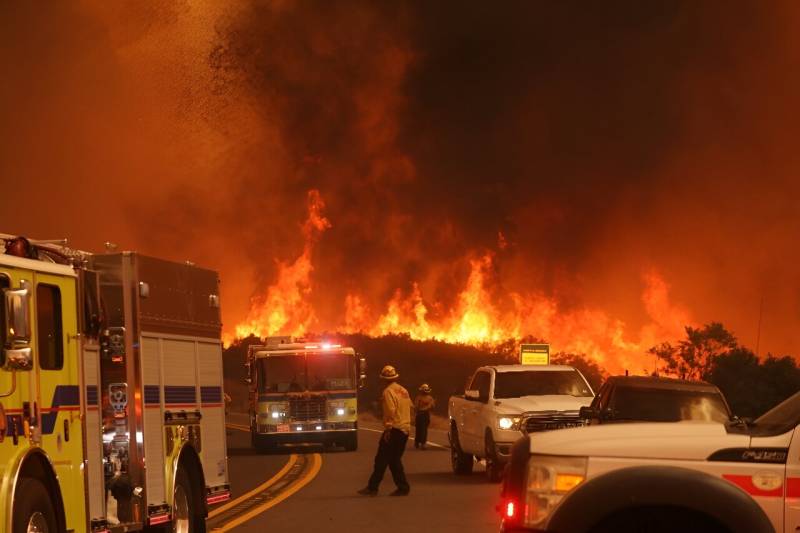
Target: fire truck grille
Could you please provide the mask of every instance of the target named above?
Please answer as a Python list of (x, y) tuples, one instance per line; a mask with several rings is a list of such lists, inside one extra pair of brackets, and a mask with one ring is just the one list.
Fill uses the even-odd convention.
[(547, 412), (533, 413), (526, 416), (523, 425), (524, 430), (529, 433), (582, 426), (586, 423), (579, 417), (579, 411), (551, 411)]
[(324, 397), (313, 397), (309, 398), (292, 398), (289, 402), (289, 416), (292, 421), (311, 420), (318, 420), (326, 418), (326, 402)]

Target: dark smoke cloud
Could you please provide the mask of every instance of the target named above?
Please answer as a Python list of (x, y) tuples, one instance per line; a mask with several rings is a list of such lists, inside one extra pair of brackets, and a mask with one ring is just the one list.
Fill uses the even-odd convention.
[[(315, 248), (314, 299), (322, 328), (340, 323), (343, 297), (352, 291), (364, 293), (375, 312), (397, 287), (407, 291), (416, 279), (427, 298), (447, 303), (464, 282), (470, 254), (496, 250), (497, 290), (539, 291), (556, 295), (565, 306), (599, 306), (635, 325), (641, 321), (641, 273), (656, 268), (673, 285), (673, 298), (689, 307), (697, 321), (722, 320), (753, 345), (760, 299), (765, 298), (762, 349), (800, 353), (793, 331), (800, 311), (800, 290), (795, 267), (800, 221), (797, 206), (798, 40), (793, 29), (799, 14), (795, 3), (715, 2), (507, 2), (499, 5), (475, 2), (284, 2), (59, 4), (42, 9), (17, 5), (0, 7), (0, 55), (7, 81), (0, 86), (0, 173), (6, 193), (0, 229), (42, 236), (69, 235), (86, 248), (108, 239), (148, 253), (191, 259), (221, 269), (226, 290), (226, 323), (243, 319), (251, 294), (272, 282), (277, 260), (290, 261), (300, 253), (307, 190), (320, 189), (332, 225)], [(498, 250), (499, 231), (510, 244)]]

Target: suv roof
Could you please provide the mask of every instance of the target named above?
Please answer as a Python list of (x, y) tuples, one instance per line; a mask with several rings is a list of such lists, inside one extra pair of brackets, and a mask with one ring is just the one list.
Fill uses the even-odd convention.
[(649, 376), (610, 376), (605, 383), (640, 388), (663, 389), (674, 389), (704, 391), (718, 391), (716, 386), (708, 382), (661, 377)]

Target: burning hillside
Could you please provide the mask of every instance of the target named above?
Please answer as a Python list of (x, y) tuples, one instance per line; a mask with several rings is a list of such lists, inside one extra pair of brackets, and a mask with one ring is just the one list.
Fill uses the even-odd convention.
[[(649, 320), (636, 331), (602, 309), (582, 308), (562, 311), (556, 299), (541, 293), (518, 292), (512, 288), (502, 289), (497, 279), (497, 253), (489, 251), (471, 253), (466, 261), (470, 268), (459, 289), (447, 300), (436, 300), (423, 293), (418, 282), (412, 279), (408, 292), (398, 287), (386, 302), (372, 309), (365, 301), (369, 298), (358, 292), (348, 293), (341, 303), (341, 320), (325, 323), (318, 320), (311, 297), (313, 292), (325, 288), (316, 286), (314, 278), (313, 249), (331, 224), (324, 214), (324, 202), (317, 190), (308, 192), (308, 216), (302, 227), (304, 242), (301, 255), (290, 262), (278, 262), (276, 281), (262, 294), (254, 295), (247, 319), (235, 327), (235, 337), (285, 335), (300, 336), (322, 331), (365, 334), (373, 336), (404, 334), (415, 340), (435, 339), (451, 343), (491, 346), (510, 340), (532, 337), (550, 341), (554, 351), (585, 354), (613, 372), (626, 368), (644, 369), (651, 364), (645, 357), (646, 350), (660, 341), (676, 339), (682, 335), (684, 326), (691, 323), (688, 312), (670, 303), (667, 284), (656, 272), (643, 274), (642, 311)], [(234, 337), (228, 333), (228, 342)]]

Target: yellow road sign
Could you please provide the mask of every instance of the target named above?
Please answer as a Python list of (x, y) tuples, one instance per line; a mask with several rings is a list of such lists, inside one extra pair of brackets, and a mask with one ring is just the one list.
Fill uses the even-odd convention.
[(547, 365), (550, 361), (550, 344), (522, 344), (520, 350), (520, 362), (524, 365)]

